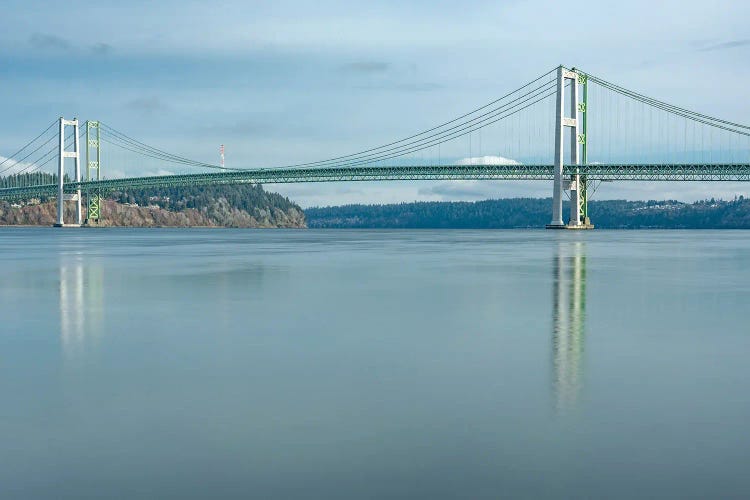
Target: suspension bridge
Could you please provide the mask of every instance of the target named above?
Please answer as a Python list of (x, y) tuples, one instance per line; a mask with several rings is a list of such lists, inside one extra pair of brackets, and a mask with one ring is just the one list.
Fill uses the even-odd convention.
[[(535, 180), (552, 181), (551, 229), (593, 229), (587, 202), (602, 181), (750, 181), (750, 126), (688, 110), (625, 88), (588, 73), (560, 66), (491, 102), (451, 120), (396, 141), (350, 154), (310, 162), (259, 168), (228, 167), (173, 154), (145, 143), (98, 121), (55, 120), (42, 133), (0, 163), (0, 200), (57, 199), (57, 226), (77, 226), (98, 221), (102, 216), (102, 199), (109, 194), (135, 189), (248, 183), (257, 184), (364, 181), (473, 180)], [(75, 202), (75, 223), (66, 224), (64, 219), (65, 202)], [(570, 199), (570, 216), (563, 217), (563, 197)], [(132, 172), (140, 175), (105, 176), (104, 171)], [(170, 173), (158, 175), (158, 171), (167, 169)]]

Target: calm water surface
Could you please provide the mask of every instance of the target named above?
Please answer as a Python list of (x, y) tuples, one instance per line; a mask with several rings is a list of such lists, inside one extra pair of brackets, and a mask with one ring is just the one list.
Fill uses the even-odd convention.
[(0, 229), (0, 498), (545, 498), (747, 498), (750, 490), (750, 232), (673, 231), (669, 232), (419, 231), (70, 230)]

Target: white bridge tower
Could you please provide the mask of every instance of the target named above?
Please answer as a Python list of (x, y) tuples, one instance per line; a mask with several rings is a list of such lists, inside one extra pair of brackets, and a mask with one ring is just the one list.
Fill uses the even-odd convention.
[[(79, 188), (75, 193), (67, 194), (64, 193), (65, 162), (66, 158), (73, 158), (75, 163), (75, 182), (81, 182), (80, 148), (79, 141), (79, 125), (77, 119), (69, 120), (59, 117), (59, 141), (58, 176), (57, 217), (57, 222), (53, 225), (56, 227), (80, 227), (82, 220), (81, 191)], [(72, 201), (76, 202), (76, 223), (72, 224), (64, 224), (64, 201)], [(65, 151), (65, 134), (67, 125), (73, 127), (73, 151)]]
[[(563, 173), (565, 150), (565, 130), (569, 128), (570, 165), (581, 165), (581, 145), (585, 148), (586, 136), (585, 125), (586, 101), (584, 88), (584, 103), (579, 102), (579, 83), (583, 83), (585, 88), (585, 76), (560, 66), (557, 71), (557, 93), (555, 123), (555, 145), (552, 220), (546, 227), (550, 229), (589, 229), (594, 228), (585, 217), (586, 192), (585, 177), (582, 181), (577, 168), (566, 180)], [(570, 191), (570, 217), (567, 224), (563, 221), (563, 204), (562, 195), (564, 191)], [(566, 82), (570, 82), (570, 103), (566, 106)], [(579, 119), (579, 113), (584, 116)]]

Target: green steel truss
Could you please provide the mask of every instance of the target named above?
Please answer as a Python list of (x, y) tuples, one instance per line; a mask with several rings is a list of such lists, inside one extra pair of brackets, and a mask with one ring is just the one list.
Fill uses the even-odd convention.
[[(132, 188), (149, 188), (250, 183), (257, 184), (365, 181), (474, 180), (553, 180), (553, 165), (447, 165), (401, 166), (364, 166), (333, 168), (259, 169), (224, 172), (93, 180), (65, 183), (65, 190), (72, 192), (78, 189), (94, 192), (98, 190), (101, 194)], [(577, 171), (589, 181), (750, 181), (750, 163), (732, 164), (707, 164), (614, 164), (568, 165), (564, 167), (564, 175), (572, 175)], [(41, 185), (0, 189), (0, 199), (20, 199), (42, 196), (56, 196), (56, 184)]]
[[(86, 136), (86, 181), (101, 181), (100, 169), (101, 161), (101, 137), (99, 123), (98, 121), (87, 121)], [(101, 216), (101, 199), (100, 188), (90, 185), (86, 189), (88, 206), (86, 222), (95, 222), (99, 220)]]
[[(579, 111), (581, 115), (581, 132), (577, 139), (577, 143), (581, 144), (581, 162), (584, 166), (588, 164), (587, 149), (587, 130), (589, 106), (588, 103), (588, 79), (585, 73), (578, 72), (578, 82), (582, 87), (582, 100), (579, 104)], [(588, 176), (584, 174), (579, 176), (579, 183), (578, 187), (579, 193), (579, 220), (586, 225), (590, 224), (590, 219), (588, 215)]]

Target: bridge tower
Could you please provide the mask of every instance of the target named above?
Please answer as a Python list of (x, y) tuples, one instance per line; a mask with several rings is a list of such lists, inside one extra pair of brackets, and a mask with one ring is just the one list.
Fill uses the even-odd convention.
[[(82, 222), (81, 192), (80, 188), (74, 193), (66, 195), (64, 191), (65, 163), (65, 158), (74, 158), (75, 164), (75, 181), (80, 183), (81, 177), (80, 156), (79, 133), (79, 126), (77, 118), (69, 121), (60, 116), (59, 123), (58, 185), (57, 208), (57, 222), (53, 225), (56, 227), (79, 227)], [(64, 224), (64, 201), (76, 201), (76, 223), (72, 224)], [(67, 125), (73, 127), (73, 151), (65, 151), (65, 134)]]
[[(557, 72), (557, 92), (555, 122), (555, 145), (552, 220), (546, 227), (550, 229), (593, 229), (587, 217), (587, 202), (586, 177), (580, 175), (577, 167), (568, 180), (564, 178), (565, 132), (569, 128), (570, 165), (577, 166), (581, 163), (581, 149), (583, 149), (585, 164), (586, 144), (586, 117), (587, 95), (586, 78), (584, 74), (559, 66)], [(563, 203), (562, 196), (564, 191), (570, 191), (570, 215), (567, 225), (563, 220)], [(567, 82), (569, 82), (571, 99), (566, 108), (565, 95)], [(584, 100), (580, 102), (579, 84), (584, 86)]]
[[(98, 121), (92, 121), (90, 120), (86, 122), (86, 160), (87, 164), (86, 177), (86, 181), (97, 181), (101, 180), (101, 140), (100, 125)], [(101, 194), (99, 189), (89, 189), (87, 191), (87, 202), (88, 206), (87, 210), (86, 225), (98, 223), (101, 216)]]

